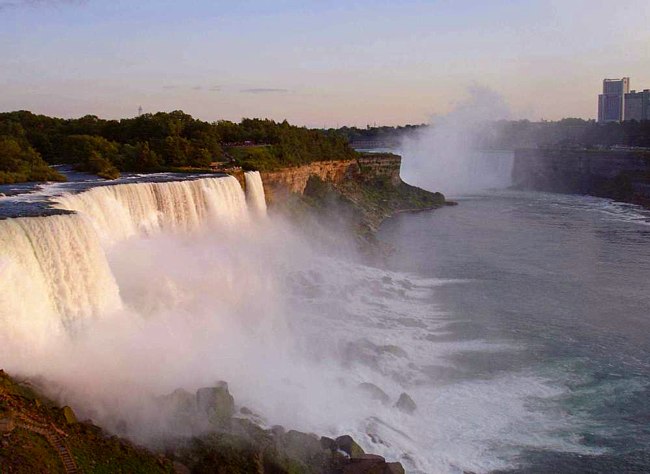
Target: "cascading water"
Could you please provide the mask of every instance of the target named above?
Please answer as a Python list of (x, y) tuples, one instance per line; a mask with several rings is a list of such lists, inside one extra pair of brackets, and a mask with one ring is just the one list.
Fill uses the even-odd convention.
[[(70, 215), (0, 221), (0, 362), (8, 369), (23, 376), (42, 375), (55, 383), (54, 396), (104, 427), (147, 444), (164, 433), (179, 435), (179, 424), (160, 408), (159, 398), (181, 388), (192, 391), (226, 379), (237, 401), (269, 417), (265, 422), (329, 436), (350, 434), (367, 450), (404, 463), (409, 472), (482, 472), (510, 465), (492, 451), (495, 445), (543, 449), (556, 446), (581, 452), (572, 438), (558, 440), (553, 433), (575, 423), (563, 413), (546, 415), (528, 408), (529, 399), (548, 402), (563, 392), (536, 374), (511, 373), (491, 379), (456, 379), (454, 357), (474, 353), (502, 353), (511, 347), (478, 339), (449, 339), (455, 318), (438, 308), (432, 291), (446, 282), (372, 268), (316, 252), (308, 239), (279, 219), (262, 219), (254, 226), (253, 209), (261, 210), (263, 191), (258, 174), (251, 174), (245, 195), (235, 178), (208, 178), (172, 183), (144, 183), (102, 187), (56, 198), (58, 208), (77, 211)], [(403, 392), (411, 395), (418, 408), (412, 416), (394, 407)], [(33, 351), (35, 337), (46, 343), (41, 351)], [(120, 419), (128, 419), (128, 430), (120, 431)], [(376, 399), (377, 390), (384, 392), (386, 400)], [(377, 387), (373, 394), (366, 391), (370, 383)]]
[[(77, 213), (42, 217), (8, 219), (0, 221), (0, 320), (3, 336), (30, 344), (46, 342), (51, 336), (74, 332), (86, 319), (99, 317), (120, 309), (122, 305), (118, 288), (101, 243), (114, 243), (136, 235), (150, 235), (161, 231), (190, 232), (210, 223), (231, 225), (248, 219), (246, 198), (237, 180), (229, 176), (165, 183), (138, 183), (99, 187), (77, 194), (67, 194), (55, 198), (55, 207)], [(265, 199), (258, 175), (251, 177), (255, 186), (255, 199)]]
[(205, 224), (212, 223), (235, 225), (248, 217), (246, 198), (236, 178), (229, 176), (221, 178), (210, 178), (164, 183), (139, 183), (97, 187), (79, 194), (67, 194), (56, 198), (55, 207), (78, 212), (91, 218), (96, 229), (103, 241), (116, 242), (138, 235), (151, 235), (162, 231), (177, 232), (188, 232), (195, 231)]
[(88, 318), (97, 317), (120, 308), (121, 304), (118, 289), (97, 236), (89, 222), (80, 215), (60, 215), (36, 218), (19, 218), (0, 221), (0, 319), (3, 335), (34, 343), (43, 342), (53, 335), (62, 333), (65, 329), (74, 330), (77, 324)]
[(267, 209), (263, 184), (259, 171), (252, 171), (250, 172), (245, 172), (246, 193), (249, 206), (249, 208), (259, 215), (266, 215)]

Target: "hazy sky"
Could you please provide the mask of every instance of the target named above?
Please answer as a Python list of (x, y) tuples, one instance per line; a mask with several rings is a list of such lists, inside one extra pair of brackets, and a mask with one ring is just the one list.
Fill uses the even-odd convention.
[(316, 1), (272, 0), (268, 1), (168, 0), (0, 0), (0, 111), (25, 109), (66, 118), (90, 114), (113, 118), (135, 115), (140, 104), (146, 112), (180, 109), (206, 120), (266, 117), (312, 126), (420, 123), (433, 114), (445, 114), (475, 86), (485, 86), (502, 95), (511, 107), (513, 118), (556, 119), (567, 116), (593, 118), (596, 114), (596, 99), (603, 77), (631, 76), (632, 89), (650, 88), (650, 0), (378, 0)]

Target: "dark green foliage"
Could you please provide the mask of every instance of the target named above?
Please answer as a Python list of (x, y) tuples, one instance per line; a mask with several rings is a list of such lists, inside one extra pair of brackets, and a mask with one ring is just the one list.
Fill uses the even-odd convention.
[[(288, 125), (286, 121), (280, 123), (265, 119), (244, 119), (238, 124), (227, 121), (210, 123), (195, 119), (181, 111), (166, 113), (147, 114), (134, 118), (118, 120), (104, 120), (92, 115), (70, 120), (36, 115), (26, 111), (0, 113), (0, 134), (19, 138), (22, 146), (33, 148), (47, 163), (71, 163), (81, 170), (92, 172), (108, 179), (119, 177), (119, 171), (150, 172), (164, 170), (185, 170), (189, 168), (209, 168), (213, 162), (228, 162), (228, 166), (240, 166), (246, 169), (270, 170), (322, 160), (354, 159), (355, 153), (342, 135)], [(0, 173), (8, 171), (8, 167), (0, 163)], [(29, 176), (20, 175), (21, 180), (29, 179)]]
[(65, 177), (56, 171), (50, 168), (36, 151), (22, 140), (6, 135), (0, 135), (0, 184), (8, 184), (27, 181), (65, 181)]

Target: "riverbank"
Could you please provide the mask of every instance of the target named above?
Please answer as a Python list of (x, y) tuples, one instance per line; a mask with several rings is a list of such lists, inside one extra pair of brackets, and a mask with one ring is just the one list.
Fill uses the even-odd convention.
[[(262, 428), (263, 419), (249, 408), (237, 406), (225, 383), (221, 382), (216, 386), (201, 388), (194, 394), (179, 389), (167, 396), (156, 399), (157, 409), (172, 413), (179, 433), (192, 431), (197, 434), (183, 436), (179, 434), (162, 435), (154, 442), (158, 449), (150, 450), (104, 431), (90, 420), (79, 421), (72, 407), (61, 407), (41, 393), (39, 386), (47, 387), (46, 381), (23, 380), (18, 382), (0, 369), (0, 468), (7, 473), (31, 473), (38, 472), (59, 473), (98, 472), (160, 473), (212, 472), (223, 473), (286, 473), (361, 474), (365, 473), (404, 474), (401, 463), (385, 461), (382, 457), (366, 453), (350, 436), (344, 435), (334, 439), (274, 426), (270, 428)], [(120, 425), (127, 429), (127, 421), (119, 421)]]

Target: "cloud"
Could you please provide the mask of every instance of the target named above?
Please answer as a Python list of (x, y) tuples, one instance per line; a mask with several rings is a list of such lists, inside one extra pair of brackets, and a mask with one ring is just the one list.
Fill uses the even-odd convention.
[(258, 94), (277, 93), (288, 93), (289, 91), (288, 89), (278, 88), (250, 88), (246, 89), (243, 89), (239, 91), (242, 93)]
[(72, 5), (81, 5), (87, 3), (87, 0), (0, 0), (0, 11), (16, 8), (25, 7), (45, 7), (49, 6)]

